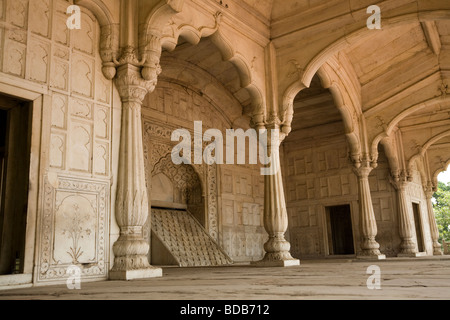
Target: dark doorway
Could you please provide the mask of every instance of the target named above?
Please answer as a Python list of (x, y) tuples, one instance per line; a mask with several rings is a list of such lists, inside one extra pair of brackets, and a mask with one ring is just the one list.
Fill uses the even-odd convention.
[(328, 237), (329, 241), (330, 255), (350, 255), (355, 253), (354, 248), (353, 234), (352, 225), (351, 214), (351, 210), (349, 205), (345, 205), (341, 206), (327, 207)]
[(422, 227), (420, 216), (420, 209), (419, 204), (415, 203), (413, 203), (413, 207), (414, 219), (416, 235), (417, 240), (418, 250), (419, 252), (423, 252), (425, 251), (423, 238)]
[(0, 275), (15, 274), (23, 273), (25, 249), (26, 221), (27, 216), (28, 202), (29, 168), (30, 164), (31, 129), (31, 108), (29, 103), (21, 101), (5, 96), (0, 96)]

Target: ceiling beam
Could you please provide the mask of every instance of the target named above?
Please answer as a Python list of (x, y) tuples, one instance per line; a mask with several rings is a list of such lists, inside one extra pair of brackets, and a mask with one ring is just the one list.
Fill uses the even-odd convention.
[(440, 36), (439, 32), (436, 25), (434, 21), (423, 21), (425, 22), (421, 22), (422, 28), (423, 30), (429, 46), (436, 55), (439, 55), (442, 47)]

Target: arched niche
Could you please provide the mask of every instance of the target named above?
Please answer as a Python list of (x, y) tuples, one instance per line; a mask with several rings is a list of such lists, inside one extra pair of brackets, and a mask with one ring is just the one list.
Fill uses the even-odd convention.
[(184, 164), (176, 165), (172, 162), (170, 153), (160, 159), (154, 167), (152, 172), (150, 192), (151, 207), (174, 209), (181, 209), (189, 211), (204, 227), (206, 226), (205, 207), (204, 195), (201, 181), (199, 176), (192, 166)]

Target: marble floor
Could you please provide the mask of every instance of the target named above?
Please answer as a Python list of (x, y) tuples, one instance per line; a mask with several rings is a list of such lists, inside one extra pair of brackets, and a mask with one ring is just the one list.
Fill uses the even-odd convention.
[[(183, 268), (169, 267), (163, 268), (164, 277), (137, 281), (122, 281), (82, 282), (80, 290), (69, 290), (66, 285), (38, 287), (0, 291), (0, 300), (169, 300), (294, 300), (303, 299), (328, 300), (343, 299), (347, 300), (434, 299), (450, 299), (450, 255), (440, 257), (404, 258), (391, 258), (384, 261), (363, 261), (351, 259), (302, 260), (300, 267), (280, 268), (260, 268), (247, 265), (237, 265), (229, 267), (201, 268)], [(368, 289), (368, 278), (375, 275), (367, 270), (372, 265), (378, 266), (380, 273), (380, 289)], [(369, 284), (377, 283), (370, 280)]]

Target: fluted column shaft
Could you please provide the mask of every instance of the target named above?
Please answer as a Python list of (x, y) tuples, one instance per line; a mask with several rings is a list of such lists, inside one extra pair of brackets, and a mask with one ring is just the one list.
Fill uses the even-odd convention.
[[(280, 162), (279, 148), (281, 140), (277, 140), (274, 144), (272, 141), (272, 130), (278, 130), (277, 126), (268, 129), (268, 154), (270, 154), (270, 164), (265, 168), (269, 167), (272, 169), (267, 171), (264, 177), (264, 227), (269, 236), (269, 240), (265, 243), (264, 248), (266, 253), (263, 259), (255, 264), (257, 265), (279, 267), (295, 266), (300, 264), (299, 260), (292, 257), (290, 253), (290, 243), (284, 238), (288, 227), (288, 218)], [(277, 135), (277, 139), (283, 138)]]
[(162, 276), (161, 269), (152, 267), (149, 263), (148, 258), (149, 244), (144, 240), (143, 227), (148, 218), (149, 208), (148, 197), (145, 180), (141, 107), (146, 94), (154, 89), (155, 81), (151, 82), (144, 80), (141, 76), (141, 68), (125, 62), (117, 70), (117, 76), (115, 80), (122, 102), (122, 122), (116, 202), (115, 206), (117, 223), (120, 228), (120, 237), (112, 248), (115, 255), (114, 265), (110, 273), (110, 279), (127, 280)]
[(375, 259), (385, 259), (385, 255), (382, 255), (379, 249), (381, 247), (376, 240), (377, 231), (377, 225), (372, 202), (369, 180), (369, 175), (373, 168), (369, 165), (365, 165), (354, 170), (358, 180), (358, 192), (359, 200), (360, 222), (361, 244), (361, 250), (358, 254), (358, 258)]
[(399, 219), (399, 234), (401, 239), (400, 250), (400, 255), (414, 255), (418, 252), (417, 247), (413, 239), (414, 232), (415, 226), (414, 221), (409, 209), (406, 192), (407, 182), (399, 182), (397, 190), (398, 197)]
[(429, 219), (430, 229), (433, 245), (433, 255), (443, 255), (441, 244), (439, 242), (439, 232), (433, 207), (432, 199), (434, 192), (431, 190), (426, 190), (425, 193), (427, 201), (428, 217)]

